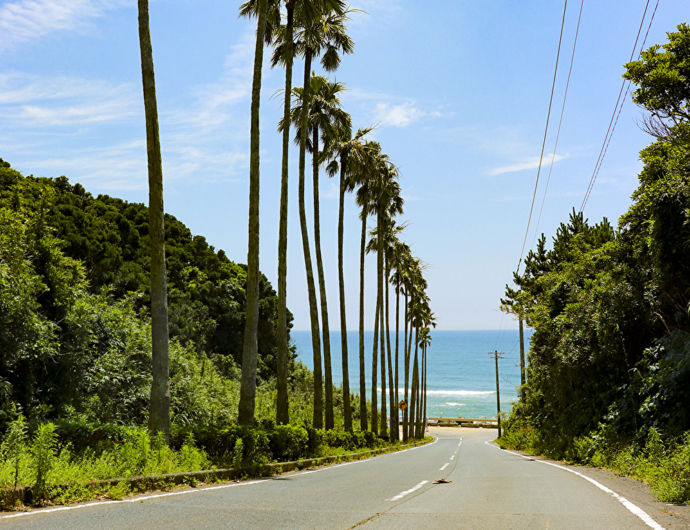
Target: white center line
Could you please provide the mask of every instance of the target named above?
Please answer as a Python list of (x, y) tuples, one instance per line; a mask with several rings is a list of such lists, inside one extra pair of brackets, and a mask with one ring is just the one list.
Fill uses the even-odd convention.
[(440, 471), (443, 471), (449, 464), (448, 462), (444, 464), (440, 469)]
[(390, 501), (394, 501), (398, 500), (411, 493), (419, 489), (429, 482), (426, 480), (424, 480), (419, 483), (413, 487), (400, 493), (389, 499), (387, 500)]
[(455, 456), (455, 454), (453, 454), (450, 458), (451, 461), (454, 460)]

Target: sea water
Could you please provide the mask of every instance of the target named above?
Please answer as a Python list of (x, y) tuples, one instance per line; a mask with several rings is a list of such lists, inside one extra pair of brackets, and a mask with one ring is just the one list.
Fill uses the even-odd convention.
[[(468, 331), (444, 331), (432, 330), (432, 340), (427, 352), (427, 416), (434, 417), (495, 418), (497, 409), (495, 363), (492, 351), (503, 352), (503, 357), (499, 359), (499, 383), (501, 410), (509, 413), (517, 396), (517, 388), (520, 384), (519, 335), (518, 330)], [(347, 335), (350, 391), (359, 392), (359, 337), (357, 331), (349, 331)], [(310, 331), (291, 331), (291, 337), (297, 351), (298, 359), (311, 369), (314, 365)], [(340, 332), (332, 332), (330, 336), (333, 382), (339, 387), (342, 383)], [(367, 398), (371, 396), (371, 359), (373, 332), (369, 331), (364, 333)], [(403, 339), (401, 330), (400, 338), (399, 389), (402, 397), (404, 374), (402, 361)], [(529, 347), (530, 330), (525, 330), (525, 349)], [(395, 335), (392, 330), (391, 335), (393, 357), (395, 352)], [(380, 389), (380, 365), (377, 384)]]

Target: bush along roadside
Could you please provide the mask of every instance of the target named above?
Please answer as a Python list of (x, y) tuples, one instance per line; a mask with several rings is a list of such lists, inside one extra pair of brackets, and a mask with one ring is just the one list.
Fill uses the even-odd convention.
[[(60, 423), (46, 423), (38, 425), (30, 436), (26, 420), (20, 415), (9, 427), (0, 445), (0, 509), (20, 509), (23, 505), (62, 504), (98, 498), (119, 499), (129, 494), (167, 488), (180, 484), (195, 486), (200, 483), (270, 475), (293, 470), (367, 457), (408, 447), (400, 443), (392, 444), (367, 432), (350, 433), (334, 430), (327, 431), (293, 425), (274, 425), (270, 422), (250, 428), (233, 425), (220, 428), (175, 428), (168, 443), (161, 437), (151, 436), (144, 428), (116, 426)], [(407, 446), (419, 445), (430, 440), (426, 439)], [(84, 444), (85, 439), (93, 443), (89, 447)]]
[(664, 502), (690, 505), (690, 431), (682, 436), (665, 441), (659, 431), (653, 427), (649, 428), (645, 437), (637, 441), (621, 442), (616, 435), (603, 425), (597, 430), (588, 435), (575, 438), (566, 446), (555, 448), (545, 444), (534, 427), (524, 423), (514, 424), (509, 423), (502, 436), (498, 441), (499, 446), (505, 449), (514, 449), (558, 459), (562, 459), (575, 464), (588, 465), (608, 469), (622, 476), (628, 476), (647, 483), (657, 498)]

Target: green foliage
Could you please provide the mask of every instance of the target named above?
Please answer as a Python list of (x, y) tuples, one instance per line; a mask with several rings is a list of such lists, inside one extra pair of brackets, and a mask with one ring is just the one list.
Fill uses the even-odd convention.
[(238, 469), (242, 467), (244, 463), (244, 444), (242, 438), (237, 438), (234, 445), (233, 449), (232, 460), (232, 464), (233, 468)]
[(279, 455), (279, 460), (296, 460), (299, 458), (307, 456), (307, 444), (309, 437), (307, 430), (303, 427), (295, 425), (277, 425), (273, 430), (270, 440), (270, 447), (272, 454)]
[(13, 469), (13, 485), (16, 489), (18, 482), (20, 467), (20, 463), (25, 450), (25, 446), (27, 441), (27, 425), (24, 416), (19, 414), (16, 420), (12, 421), (9, 425), (7, 432), (0, 446), (0, 454), (3, 460), (12, 465)]
[(44, 497), (46, 487), (47, 477), (53, 466), (56, 456), (56, 450), (57, 436), (55, 432), (55, 425), (48, 423), (39, 426), (30, 448), (30, 453), (32, 457), (34, 473), (33, 493), (36, 499), (40, 499)]
[(690, 121), (690, 26), (686, 23), (682, 23), (677, 28), (677, 32), (667, 33), (669, 41), (662, 46), (655, 44), (641, 54), (641, 60), (631, 62), (625, 65), (627, 70), (625, 77), (639, 86), (633, 93), (634, 101), (648, 110), (661, 119), (670, 119), (676, 123), (680, 120)]
[[(149, 388), (150, 343), (148, 321), (148, 213), (146, 207), (103, 195), (94, 198), (79, 184), (71, 185), (65, 177), (54, 179), (24, 177), (4, 162), (0, 166), (0, 430), (10, 421), (13, 402), (20, 405), (31, 421), (60, 418), (70, 406), (108, 423), (145, 423)], [(233, 387), (220, 379), (236, 379), (243, 341), (245, 268), (230, 261), (222, 251), (216, 252), (201, 236), (195, 236), (173, 216), (166, 216), (166, 245), (172, 349), (177, 350), (178, 401), (172, 405), (182, 422), (224, 420), (231, 417)], [(259, 376), (265, 381), (275, 374), (275, 341), (276, 295), (263, 275), (260, 282)], [(199, 397), (191, 402), (195, 386)]]

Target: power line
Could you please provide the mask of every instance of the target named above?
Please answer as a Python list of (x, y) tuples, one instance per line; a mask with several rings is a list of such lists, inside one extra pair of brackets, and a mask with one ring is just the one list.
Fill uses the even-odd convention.
[(534, 207), (535, 200), (538, 187), (543, 158), (544, 150), (547, 137), (551, 111), (557, 75), (560, 54), (567, 7), (567, 0), (565, 0), (561, 24), (556, 60), (553, 77), (545, 127), (536, 179), (525, 233), (519, 259), (516, 269), (516, 273), (518, 272), (521, 264), (524, 253)]
[[(544, 133), (538, 169), (527, 224), (521, 250), (520, 255), (516, 269), (516, 273), (518, 272), (521, 264), (528, 235), (536, 196), (543, 159), (545, 144), (547, 137), (551, 111), (556, 82), (561, 49), (567, 8), (567, 0), (565, 0), (561, 23), (557, 53), (551, 89)], [(502, 313), (496, 338), (496, 346), (497, 348), (503, 331), (503, 321), (506, 313)]]
[(550, 165), (545, 187), (538, 218), (535, 228), (535, 243), (536, 240), (546, 198), (557, 151), (564, 114), (573, 67), (574, 60), (583, 10), (584, 0), (581, 0), (581, 2), (571, 55), (569, 68), (560, 115), (554, 147), (552, 154)]
[[(616, 127), (624, 104), (630, 89), (630, 80), (624, 79), (621, 85), (616, 103), (596, 163), (580, 208), (580, 212), (583, 211), (591, 194), (594, 185), (599, 173), (610, 144), (613, 133)], [(632, 61), (635, 54), (648, 9), (650, 0), (647, 0), (630, 58), (628, 62)], [(649, 21), (643, 41), (638, 54), (639, 58), (647, 40), (660, 0), (657, 0), (655, 6), (654, 10)], [(625, 88), (625, 96), (621, 97)]]

